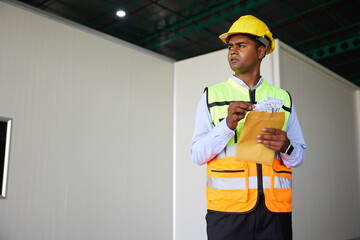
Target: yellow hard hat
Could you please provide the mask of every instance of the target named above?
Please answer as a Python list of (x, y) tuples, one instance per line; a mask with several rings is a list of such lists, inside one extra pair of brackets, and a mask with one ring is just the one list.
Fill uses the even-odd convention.
[[(227, 43), (228, 39), (228, 37), (235, 34), (239, 34), (241, 33), (253, 35), (259, 37), (261, 42), (264, 43), (262, 40), (266, 38), (271, 41), (268, 45), (267, 50), (267, 54), (271, 53), (274, 49), (275, 47), (275, 43), (272, 34), (267, 26), (264, 22), (257, 18), (251, 15), (246, 15), (241, 17), (236, 21), (233, 24), (230, 28), (228, 32), (220, 35), (219, 38), (225, 43)], [(268, 44), (264, 44), (265, 46)]]

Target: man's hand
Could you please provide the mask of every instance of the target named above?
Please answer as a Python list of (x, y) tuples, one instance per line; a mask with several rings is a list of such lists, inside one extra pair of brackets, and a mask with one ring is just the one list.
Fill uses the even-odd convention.
[(269, 133), (271, 134), (262, 134), (257, 136), (258, 140), (257, 142), (262, 144), (266, 147), (277, 152), (281, 152), (284, 153), (288, 147), (290, 143), (290, 141), (287, 137), (287, 136), (286, 132), (278, 129), (269, 128), (268, 128), (261, 129), (265, 132)]
[(239, 121), (244, 118), (247, 112), (252, 110), (254, 107), (254, 105), (248, 102), (238, 101), (234, 101), (236, 102), (231, 102), (228, 109), (227, 124), (228, 127), (233, 130), (236, 128)]

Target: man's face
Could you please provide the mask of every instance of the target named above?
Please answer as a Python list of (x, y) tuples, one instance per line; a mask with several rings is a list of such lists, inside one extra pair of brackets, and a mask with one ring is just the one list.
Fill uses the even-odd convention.
[(261, 58), (264, 54), (262, 47), (258, 48), (257, 49), (256, 44), (248, 35), (242, 34), (237, 34), (230, 37), (228, 44), (228, 61), (231, 68), (235, 73), (239, 73), (244, 74), (253, 70), (258, 67), (258, 64), (260, 64)]

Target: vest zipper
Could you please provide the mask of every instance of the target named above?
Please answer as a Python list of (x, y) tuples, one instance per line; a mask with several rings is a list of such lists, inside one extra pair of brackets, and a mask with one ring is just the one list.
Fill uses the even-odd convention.
[[(250, 102), (254, 104), (256, 103), (255, 98), (255, 92), (256, 88), (255, 90), (249, 90), (250, 100)], [(237, 132), (235, 128), (235, 132), (234, 141), (236, 144), (238, 140), (237, 137)]]
[[(263, 189), (262, 172), (262, 165), (257, 163), (257, 171), (258, 187), (258, 195), (261, 196), (263, 195)], [(254, 104), (256, 103), (255, 94), (256, 89), (252, 90), (249, 90), (249, 93), (250, 101), (253, 105)]]
[(255, 93), (256, 89), (252, 90), (249, 90), (250, 102), (253, 104), (257, 103), (256, 102), (255, 97)]
[(263, 195), (263, 188), (262, 173), (262, 165), (258, 163), (256, 164), (257, 166), (257, 173), (258, 177), (257, 175), (258, 183), (258, 193), (260, 197)]

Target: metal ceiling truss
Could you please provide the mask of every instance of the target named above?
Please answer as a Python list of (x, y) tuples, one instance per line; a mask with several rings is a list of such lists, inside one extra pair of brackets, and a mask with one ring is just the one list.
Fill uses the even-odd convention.
[(360, 35), (359, 35), (352, 37), (333, 43), (304, 52), (302, 53), (308, 56), (314, 60), (319, 60), (332, 56), (346, 52), (360, 48)]
[[(140, 40), (135, 42), (135, 44), (139, 44), (144, 46), (149, 49), (153, 49), (160, 45), (165, 44), (180, 37), (185, 36), (206, 27), (241, 13), (257, 7), (269, 1), (268, 0), (250, 1), (247, 3), (246, 7), (242, 7), (238, 4), (242, 1), (237, 0), (237, 1), (226, 2), (214, 8), (209, 12), (204, 13), (185, 20), (171, 26)], [(291, 16), (269, 25), (270, 29), (274, 30), (306, 18), (310, 15), (314, 15), (327, 9), (336, 7), (342, 1), (336, 0), (326, 2), (313, 8)], [(230, 9), (234, 7), (233, 11), (230, 13), (224, 12), (224, 10)]]
[(326, 10), (329, 10), (329, 8), (333, 8), (337, 6), (338, 6), (339, 3), (344, 3), (340, 1), (342, 0), (332, 0), (334, 1), (329, 1), (315, 7), (291, 16), (291, 17), (283, 19), (271, 25), (273, 27), (269, 28), (273, 31), (279, 28), (282, 28), (287, 25), (300, 21), (300, 20), (308, 18), (310, 16), (315, 15)]
[(360, 22), (349, 25), (348, 25), (342, 28), (340, 28), (335, 31), (329, 33), (329, 32), (326, 33), (321, 35), (315, 36), (312, 38), (307, 39), (303, 41), (296, 42), (290, 43), (292, 47), (299, 48), (304, 46), (308, 46), (311, 44), (315, 42), (320, 41), (324, 39), (329, 39), (335, 36), (339, 35), (343, 35), (348, 32), (350, 32), (354, 30), (356, 31), (357, 30), (360, 28)]
[[(144, 46), (149, 49), (153, 49), (160, 45), (165, 44), (176, 39), (187, 35), (197, 31), (201, 29), (239, 14), (257, 7), (265, 3), (269, 2), (269, 0), (250, 0), (241, 5), (241, 0), (237, 0), (233, 1), (228, 1), (211, 9), (210, 12), (207, 11), (185, 20), (163, 29), (156, 33), (155, 33), (134, 43)], [(230, 10), (230, 13), (224, 10)]]
[(299, 12), (293, 9), (290, 5), (285, 2), (281, 1), (279, 5), (283, 5), (287, 8), (285, 12), (290, 12), (290, 17), (286, 18), (283, 19), (273, 24), (268, 24), (270, 25), (270, 29), (273, 31), (280, 28), (281, 30), (285, 26), (302, 21), (303, 25), (301, 26), (308, 31), (310, 30), (314, 35), (317, 35), (321, 30), (318, 26), (309, 21), (308, 16), (310, 16), (318, 14), (320, 10), (329, 6), (339, 1), (340, 0), (333, 0), (335, 1), (326, 2), (325, 4), (319, 5), (313, 8), (309, 9), (305, 11)]

